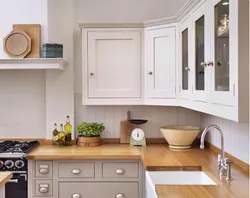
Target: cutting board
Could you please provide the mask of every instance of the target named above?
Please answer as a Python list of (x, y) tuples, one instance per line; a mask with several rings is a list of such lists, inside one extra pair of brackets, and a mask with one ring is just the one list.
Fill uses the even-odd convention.
[(133, 129), (134, 129), (134, 125), (128, 122), (130, 121), (128, 121), (130, 118), (130, 111), (128, 111), (127, 114), (127, 120), (123, 121), (120, 122), (120, 143), (123, 144), (129, 144), (130, 142), (130, 136)]
[(24, 58), (40, 58), (41, 40), (41, 25), (39, 24), (14, 24), (13, 26), (13, 30), (22, 31), (23, 31), (27, 34), (28, 34), (31, 39), (31, 50), (27, 56)]

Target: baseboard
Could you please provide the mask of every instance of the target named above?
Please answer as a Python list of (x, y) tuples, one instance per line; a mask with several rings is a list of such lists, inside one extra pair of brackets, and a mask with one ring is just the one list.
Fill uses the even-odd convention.
[[(237, 158), (226, 152), (225, 153), (225, 157), (227, 157), (233, 160), (234, 164), (238, 166), (243, 169), (249, 173), (249, 166), (250, 168), (249, 164), (248, 164), (245, 162)], [(221, 149), (206, 141), (205, 144), (208, 149), (218, 154), (222, 153), (221, 152)]]

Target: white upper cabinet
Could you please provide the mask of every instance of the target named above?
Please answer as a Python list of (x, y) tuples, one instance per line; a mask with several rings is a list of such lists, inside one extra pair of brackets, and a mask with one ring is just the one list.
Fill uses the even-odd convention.
[(191, 54), (192, 56), (192, 50), (191, 45), (192, 39), (191, 35), (192, 27), (192, 20), (188, 19), (181, 23), (180, 24), (180, 31), (179, 35), (180, 43), (180, 49), (179, 53), (180, 59), (180, 71), (179, 73), (180, 85), (179, 89), (180, 93), (180, 98), (185, 99), (191, 99), (192, 97), (192, 71), (193, 73)]
[(235, 24), (237, 16), (236, 7), (232, 6), (234, 1), (230, 1), (210, 0), (209, 9), (210, 17), (209, 26), (211, 29), (211, 52), (210, 61), (212, 62), (211, 75), (211, 103), (229, 106), (236, 106), (235, 83), (235, 79), (233, 76), (237, 75), (236, 71), (238, 66), (236, 58), (238, 53), (237, 48), (237, 43), (235, 46), (234, 42), (238, 43), (237, 42), (237, 32), (234, 30), (237, 29), (237, 24)]
[(132, 104), (137, 103), (141, 104), (142, 96), (142, 30), (138, 28), (87, 28), (83, 30), (84, 62), (84, 68), (83, 66), (84, 74), (83, 83), (85, 99), (85, 104)]
[[(239, 122), (243, 122), (248, 121), (248, 89), (245, 88), (249, 81), (249, 59), (248, 55), (249, 49), (248, 43), (249, 39), (249, 9), (248, 11), (249, 3), (247, 0), (238, 1), (232, 0), (206, 0), (203, 4), (196, 6), (182, 25), (180, 31), (182, 45), (179, 54), (182, 58), (182, 62), (179, 66), (181, 70), (181, 77), (180, 85), (182, 85), (180, 96), (180, 105), (192, 109)], [(191, 33), (191, 38), (186, 35)], [(187, 47), (187, 43), (192, 45)], [(187, 98), (191, 100), (181, 100)], [(191, 86), (191, 96), (189, 95), (190, 91)], [(192, 79), (190, 84), (190, 77)], [(188, 72), (185, 72), (186, 68)]]
[(146, 29), (145, 34), (145, 43), (146, 47), (145, 51), (146, 81), (146, 97), (153, 99), (172, 99), (176, 97), (176, 75), (175, 77), (176, 69), (176, 26), (162, 26)]
[(192, 36), (191, 43), (191, 53), (190, 51), (191, 60), (192, 82), (192, 97), (194, 101), (208, 102), (210, 75), (209, 65), (212, 63), (208, 62), (210, 55), (210, 48), (209, 33), (208, 35), (209, 30), (208, 23), (209, 17), (207, 9), (207, 3), (205, 3), (196, 10), (191, 17), (192, 23), (191, 38)]

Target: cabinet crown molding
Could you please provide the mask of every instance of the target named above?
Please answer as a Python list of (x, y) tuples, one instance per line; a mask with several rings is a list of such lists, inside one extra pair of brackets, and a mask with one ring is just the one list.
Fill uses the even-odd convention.
[(207, 1), (205, 0), (188, 0), (184, 5), (179, 11), (176, 15), (168, 17), (151, 20), (145, 21), (143, 23), (145, 27), (147, 27), (159, 25), (163, 25), (167, 23), (175, 23), (180, 21), (186, 17), (197, 5), (199, 6), (201, 2)]
[(144, 24), (142, 23), (79, 23), (79, 27), (82, 28), (144, 28)]

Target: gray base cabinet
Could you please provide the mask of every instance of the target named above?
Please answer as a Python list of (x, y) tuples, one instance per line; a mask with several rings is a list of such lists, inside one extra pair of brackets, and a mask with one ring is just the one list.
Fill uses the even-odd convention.
[(29, 160), (28, 189), (28, 198), (95, 198), (99, 197), (104, 198), (144, 198), (144, 173), (145, 171), (140, 161), (136, 160), (64, 160), (40, 161)]

